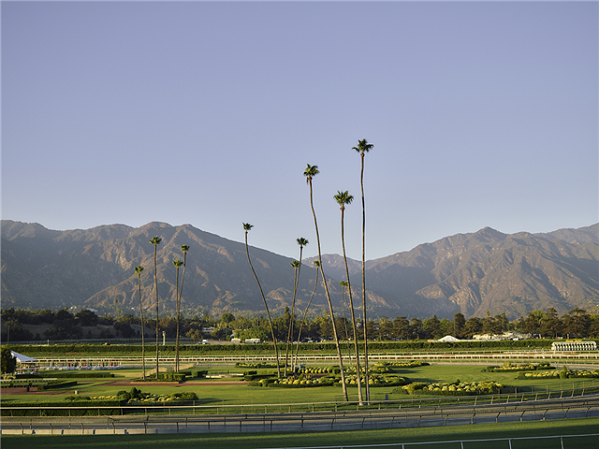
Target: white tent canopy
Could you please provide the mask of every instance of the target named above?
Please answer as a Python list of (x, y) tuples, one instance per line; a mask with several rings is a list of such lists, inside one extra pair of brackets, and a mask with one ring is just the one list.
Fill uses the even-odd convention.
[(448, 335), (436, 341), (441, 342), (453, 342), (460, 341), (460, 340), (450, 335)]
[(30, 357), (11, 351), (12, 355), (15, 357), (16, 357), (18, 363), (26, 363), (34, 362), (38, 361), (34, 358)]

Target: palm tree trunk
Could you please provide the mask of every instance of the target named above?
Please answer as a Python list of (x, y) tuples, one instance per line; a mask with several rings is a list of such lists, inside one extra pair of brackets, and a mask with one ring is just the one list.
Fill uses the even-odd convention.
[(361, 152), (361, 188), (363, 228), (362, 237), (362, 294), (363, 322), (364, 344), (364, 358), (365, 380), (366, 400), (370, 402), (369, 376), (368, 361), (368, 349), (366, 308), (366, 297), (365, 274), (365, 207), (363, 183), (364, 161), (364, 152)]
[(319, 269), (316, 269), (316, 276), (313, 293), (312, 294), (308, 304), (304, 312), (300, 326), (298, 334), (298, 341), (296, 347), (296, 354), (295, 358), (297, 364), (297, 360), (299, 352), (299, 346), (301, 338), (302, 329), (305, 323), (307, 312), (310, 306), (315, 294), (317, 286)]
[(246, 252), (249, 264), (253, 273), (259, 288), (262, 298), (264, 302), (265, 308), (271, 331), (275, 352), (277, 372), (277, 376), (280, 378), (281, 376), (279, 362), (279, 358), (276, 338), (272, 321), (264, 294), (259, 281), (252, 264), (250, 259), (248, 246), (247, 239), (247, 230), (245, 236), (245, 240)]
[[(293, 296), (292, 307), (290, 316), (290, 320), (288, 328), (287, 341), (286, 347), (285, 362), (285, 367), (284, 371), (286, 377), (287, 375), (287, 370), (289, 351), (290, 341), (292, 341), (293, 337), (294, 314), (296, 297), (298, 278), (298, 270), (296, 267), (294, 270), (294, 291)], [(292, 357), (292, 373), (294, 373), (293, 362), (293, 357)], [(292, 356), (293, 356), (293, 351), (292, 352)]]
[(348, 401), (347, 387), (345, 381), (345, 377), (342, 357), (337, 330), (335, 322), (333, 308), (328, 287), (324, 273), (323, 268), (318, 228), (316, 216), (313, 204), (313, 198), (312, 181), (309, 177), (310, 193), (310, 201), (314, 219), (316, 236), (317, 238), (318, 254), (321, 274), (329, 307), (331, 318), (332, 327), (336, 345), (339, 362), (342, 387), (344, 400)]
[(178, 299), (177, 304), (177, 332), (176, 351), (176, 355), (177, 373), (179, 370), (179, 346), (180, 345), (179, 338), (180, 329), (179, 331), (180, 311), (182, 292), (184, 280), (186, 269), (186, 252), (184, 252), (184, 256), (183, 267), (184, 267)]
[(348, 269), (345, 246), (344, 239), (344, 206), (341, 209), (341, 230), (343, 254), (344, 258), (347, 283), (348, 296), (352, 320), (353, 333), (354, 339), (354, 344), (356, 356), (356, 380), (358, 387), (358, 396), (359, 404), (362, 405), (363, 401), (361, 381), (360, 365), (360, 361), (358, 345), (358, 334), (353, 302), (351, 290), (351, 286)]
[(156, 301), (156, 323), (155, 327), (156, 339), (156, 380), (159, 376), (159, 312), (158, 299), (157, 280), (156, 261), (157, 253), (156, 255), (157, 249), (157, 245), (154, 245), (154, 278)]
[(176, 269), (176, 312), (177, 316), (176, 325), (176, 343), (175, 366), (175, 372), (179, 373), (179, 334), (180, 330), (179, 323), (180, 314), (179, 297), (179, 266)]
[[(347, 327), (345, 324), (344, 327), (346, 338), (347, 343), (348, 357), (351, 363), (351, 348), (349, 336), (348, 332)], [(346, 304), (345, 301), (345, 287), (346, 286), (342, 285), (342, 301), (343, 313), (344, 323), (348, 322), (347, 321), (345, 313)]]
[(142, 354), (142, 378), (144, 381), (146, 376), (145, 365), (145, 353), (144, 330), (144, 320), (142, 303), (141, 298), (141, 272), (138, 275), (138, 291), (140, 310), (141, 332)]

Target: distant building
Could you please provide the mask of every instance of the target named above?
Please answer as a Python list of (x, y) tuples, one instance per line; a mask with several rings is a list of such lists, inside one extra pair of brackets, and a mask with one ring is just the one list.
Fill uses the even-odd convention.
[(553, 342), (551, 350), (555, 351), (597, 351), (597, 345), (595, 341), (566, 341), (564, 342)]

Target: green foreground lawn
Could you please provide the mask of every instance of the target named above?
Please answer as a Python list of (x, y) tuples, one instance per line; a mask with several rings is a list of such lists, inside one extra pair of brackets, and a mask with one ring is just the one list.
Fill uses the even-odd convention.
[[(573, 435), (599, 433), (599, 417), (553, 421), (490, 424), (464, 426), (366, 431), (357, 431), (314, 433), (257, 433), (235, 434), (164, 434), (142, 435), (89, 435), (85, 436), (55, 435), (2, 436), (2, 449), (27, 449), (31, 448), (58, 449), (78, 449), (82, 447), (89, 449), (103, 449), (108, 446), (112, 449), (128, 448), (133, 449), (161, 449), (173, 447), (180, 449), (213, 449), (296, 448), (305, 447), (318, 448), (334, 446), (348, 447), (361, 445), (373, 448), (377, 445), (423, 442), (459, 441), (487, 439)], [(512, 449), (549, 449), (562, 447), (559, 439), (512, 441)], [(598, 449), (598, 436), (585, 438), (564, 438), (564, 449)], [(508, 449), (508, 441), (499, 442), (481, 442), (464, 443), (464, 448)], [(429, 449), (460, 449), (460, 443), (442, 444), (405, 446), (410, 448)]]
[[(251, 387), (236, 381), (227, 385), (217, 385), (218, 381), (205, 380), (200, 383), (188, 383), (168, 385), (154, 385), (150, 383), (139, 383), (116, 386), (112, 384), (115, 380), (130, 380), (134, 377), (139, 377), (141, 373), (132, 371), (123, 372), (116, 369), (113, 379), (78, 379), (78, 385), (60, 390), (64, 395), (70, 395), (77, 391), (81, 394), (92, 396), (111, 396), (122, 390), (130, 390), (132, 385), (145, 392), (168, 395), (191, 390), (196, 393), (202, 405), (271, 404), (303, 403), (312, 402), (337, 402), (343, 400), (341, 387), (323, 387), (286, 389)], [(482, 372), (482, 366), (452, 365), (432, 365), (422, 367), (397, 370), (399, 374), (409, 378), (414, 382), (452, 382), (458, 379), (463, 382), (492, 380), (507, 386), (514, 386), (530, 391), (558, 390), (586, 386), (599, 385), (599, 379), (516, 380), (517, 372), (492, 373)], [(2, 404), (8, 406), (13, 401), (32, 401), (41, 402), (59, 400), (62, 395), (50, 395), (34, 393), (23, 395), (11, 395), (10, 389), (2, 389)], [(371, 387), (371, 397), (373, 401), (392, 400), (408, 400), (414, 398), (434, 397), (425, 395), (411, 396), (403, 394), (392, 393), (397, 387)], [(348, 388), (350, 401), (358, 401), (357, 387)], [(211, 368), (210, 371), (231, 372), (244, 370), (232, 368)], [(60, 378), (60, 372), (46, 374)]]

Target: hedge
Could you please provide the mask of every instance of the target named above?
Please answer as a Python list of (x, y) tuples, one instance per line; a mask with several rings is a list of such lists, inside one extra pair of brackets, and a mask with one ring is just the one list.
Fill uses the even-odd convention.
[[(484, 341), (468, 340), (453, 342), (431, 342), (423, 340), (384, 342), (369, 342), (369, 349), (373, 351), (444, 350), (479, 349), (516, 349), (533, 347), (538, 348), (550, 349), (554, 340), (546, 339), (534, 339), (532, 340), (524, 340)], [(40, 354), (51, 354), (62, 355), (79, 353), (97, 355), (123, 353), (141, 354), (141, 345), (114, 345), (86, 344), (56, 344), (52, 346), (9, 345), (10, 350), (31, 355)], [(273, 345), (268, 343), (254, 345), (238, 344), (218, 345), (180, 345), (180, 354), (185, 355), (220, 353), (231, 354), (272, 353)], [(334, 341), (325, 343), (307, 343), (299, 345), (299, 352), (322, 352), (333, 353), (337, 350)], [(175, 355), (176, 345), (161, 346), (160, 352), (164, 356)], [(286, 348), (285, 344), (278, 344), (278, 348), (282, 351)], [(347, 343), (340, 343), (341, 348), (347, 348)], [(599, 344), (599, 340), (595, 341)]]
[(44, 372), (44, 376), (52, 376), (58, 378), (111, 378), (115, 377), (113, 373), (105, 372), (75, 372), (61, 371), (55, 372), (49, 371), (51, 372)]

